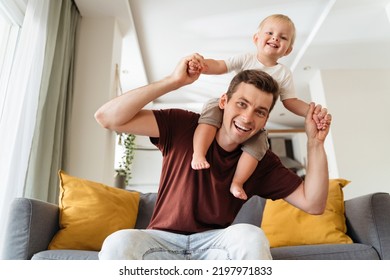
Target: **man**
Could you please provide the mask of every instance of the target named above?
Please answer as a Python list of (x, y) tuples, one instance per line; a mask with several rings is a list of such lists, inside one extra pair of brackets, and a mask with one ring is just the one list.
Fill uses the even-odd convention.
[[(241, 72), (234, 77), (227, 92), (220, 99), (220, 106), (224, 111), (222, 124), (206, 156), (211, 165), (211, 169), (201, 170), (193, 170), (191, 166), (193, 134), (198, 123), (199, 114), (177, 109), (165, 110), (148, 110), (142, 109), (149, 103), (161, 96), (197, 80), (200, 74), (188, 75), (187, 66), (189, 61), (199, 59), (196, 53), (181, 60), (172, 74), (161, 80), (131, 91), (104, 104), (95, 114), (96, 120), (104, 127), (114, 131), (149, 136), (151, 140), (160, 150), (163, 156), (163, 166), (158, 195), (153, 215), (147, 230), (123, 230), (112, 234), (105, 241), (99, 255), (99, 259), (272, 259), (268, 242), (261, 228), (247, 224), (231, 224), (244, 202), (230, 194), (229, 187), (241, 153), (241, 144), (265, 127), (269, 115), (278, 97), (279, 90), (277, 82), (266, 73), (256, 70), (248, 70)], [(283, 199), (295, 206), (309, 213), (320, 214), (324, 211), (328, 188), (328, 172), (324, 142), (329, 130), (331, 115), (326, 115), (327, 125), (324, 130), (318, 130), (312, 116), (322, 107), (311, 104), (305, 122), (308, 141), (308, 163), (305, 181), (283, 166), (278, 157), (269, 150), (244, 186), (249, 198), (254, 195), (275, 199)]]

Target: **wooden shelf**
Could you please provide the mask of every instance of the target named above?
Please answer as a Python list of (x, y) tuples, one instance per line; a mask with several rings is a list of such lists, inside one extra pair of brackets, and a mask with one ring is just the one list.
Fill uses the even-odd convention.
[(305, 129), (303, 128), (296, 128), (292, 129), (273, 129), (267, 130), (269, 134), (270, 133), (305, 133)]

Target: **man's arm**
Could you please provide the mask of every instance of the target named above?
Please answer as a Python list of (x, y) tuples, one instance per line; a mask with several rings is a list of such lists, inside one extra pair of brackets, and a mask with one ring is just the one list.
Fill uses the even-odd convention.
[(331, 115), (327, 114), (324, 118), (327, 122), (326, 128), (322, 130), (318, 129), (313, 117), (315, 110), (321, 109), (319, 105), (316, 107), (311, 102), (305, 121), (305, 128), (308, 139), (307, 145), (308, 153), (308, 160), (307, 171), (304, 182), (291, 194), (285, 198), (286, 201), (308, 213), (313, 214), (322, 214), (325, 209), (328, 192), (329, 177), (328, 176), (328, 165), (327, 158), (324, 146), (324, 142), (330, 129)]
[(187, 65), (189, 61), (198, 59), (198, 56), (195, 54), (182, 59), (179, 63), (172, 74), (161, 80), (139, 88), (130, 91), (109, 101), (97, 110), (95, 114), (95, 118), (100, 125), (113, 131), (153, 137), (159, 137), (159, 132), (156, 120), (152, 111), (143, 109), (146, 105), (161, 96), (188, 84), (192, 83), (198, 79), (199, 75), (189, 75), (187, 71)]

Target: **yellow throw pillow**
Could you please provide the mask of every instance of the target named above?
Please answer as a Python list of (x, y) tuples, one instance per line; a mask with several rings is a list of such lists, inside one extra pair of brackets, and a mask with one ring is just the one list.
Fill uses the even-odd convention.
[(118, 230), (134, 228), (138, 212), (139, 198), (139, 193), (119, 189), (83, 179), (70, 176), (63, 171), (59, 171), (60, 185), (60, 191), (59, 204), (60, 212), (59, 221), (60, 229), (53, 238), (49, 246), (49, 250), (60, 249), (70, 249), (99, 251), (105, 238), (112, 233)]
[(352, 239), (346, 234), (346, 225), (344, 203), (344, 197), (342, 188), (350, 182), (344, 179), (331, 179), (329, 182), (329, 192), (325, 212), (321, 215), (311, 215), (289, 204), (283, 200), (267, 200), (264, 210), (263, 218), (261, 226), (269, 240), (271, 247), (319, 244), (353, 243)]

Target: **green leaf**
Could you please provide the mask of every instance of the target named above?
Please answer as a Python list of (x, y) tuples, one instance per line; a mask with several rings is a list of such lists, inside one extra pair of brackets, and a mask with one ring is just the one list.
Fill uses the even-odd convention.
[(120, 140), (124, 146), (125, 150), (120, 163), (119, 164), (119, 170), (116, 172), (120, 175), (125, 176), (125, 183), (127, 186), (129, 182), (132, 177), (131, 168), (133, 162), (136, 144), (135, 143), (136, 136), (132, 134), (121, 134), (119, 138), (120, 138)]

